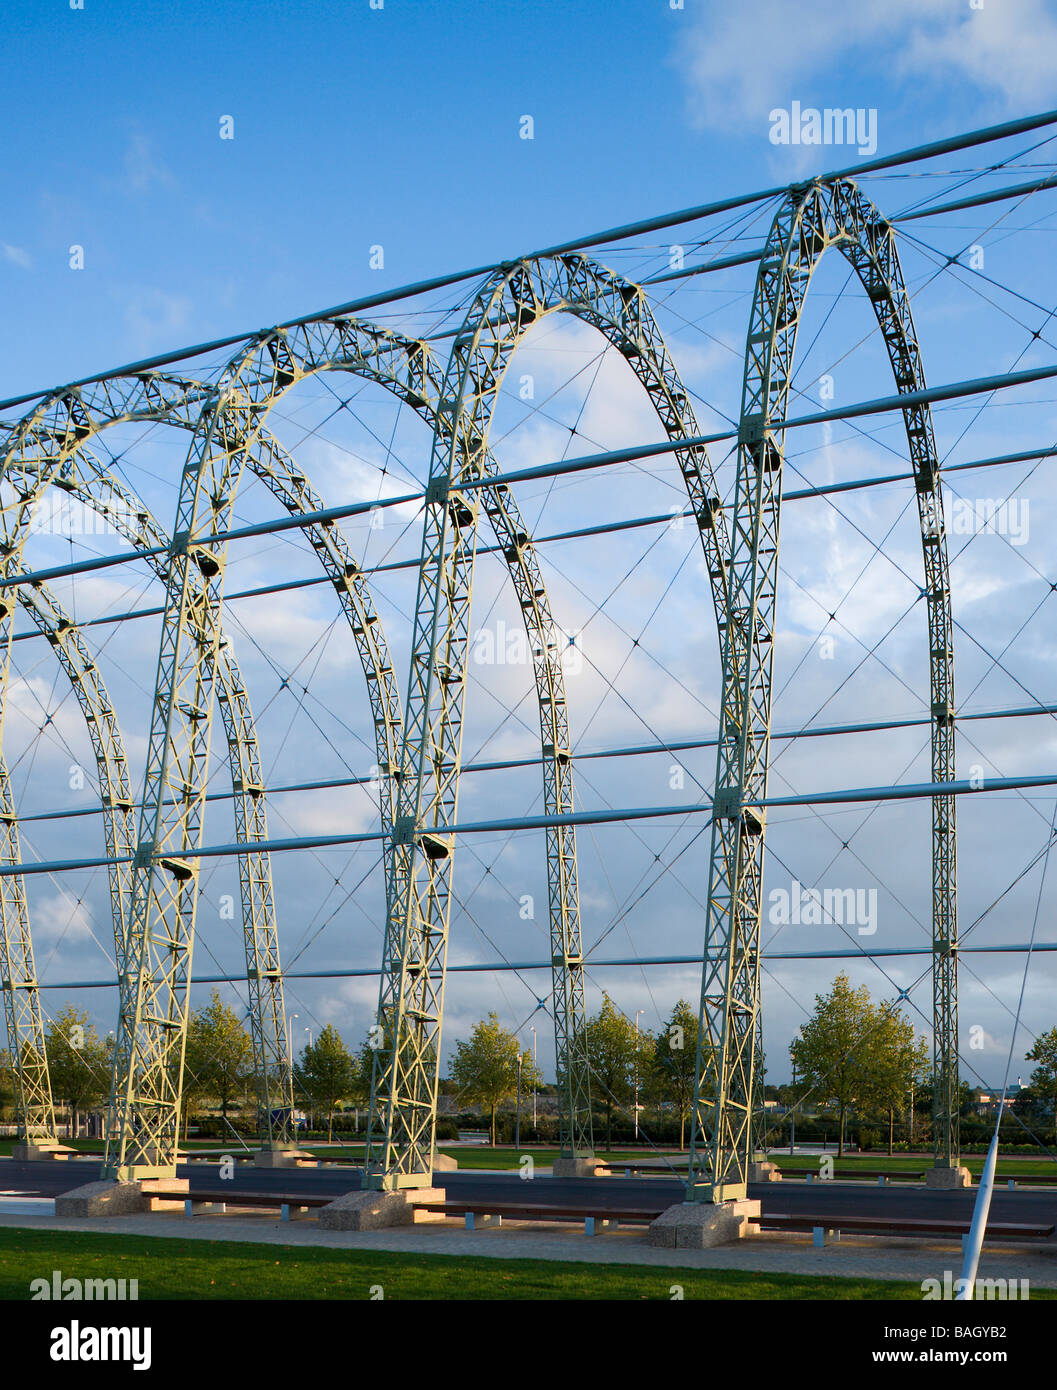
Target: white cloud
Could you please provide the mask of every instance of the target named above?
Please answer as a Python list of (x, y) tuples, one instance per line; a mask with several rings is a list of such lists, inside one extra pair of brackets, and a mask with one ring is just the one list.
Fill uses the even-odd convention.
[(34, 902), (31, 907), (32, 928), (35, 942), (39, 945), (47, 943), (68, 943), (92, 939), (91, 914), (86, 904), (76, 900), (67, 892), (60, 890), (51, 896)]
[(137, 192), (145, 191), (155, 184), (166, 186), (173, 184), (173, 177), (169, 169), (155, 155), (152, 141), (142, 131), (132, 134), (125, 152), (123, 163), (125, 185), (127, 189)]
[(192, 305), (188, 296), (170, 294), (158, 288), (142, 287), (134, 290), (126, 304), (124, 314), (126, 331), (134, 348), (142, 352), (161, 343), (168, 344), (181, 334), (187, 326)]
[[(939, 0), (863, 0), (852, 6), (840, 0), (815, 0), (809, 21), (791, 22), (789, 0), (744, 0), (739, 6), (710, 7), (704, 20), (693, 29), (675, 60), (687, 83), (690, 117), (697, 126), (731, 130), (750, 122), (764, 124), (771, 109), (794, 98), (816, 97), (816, 104), (847, 104), (848, 86), (864, 68), (880, 77), (895, 70), (905, 80), (927, 77), (935, 84), (938, 69), (1016, 107), (1036, 105), (1053, 94), (1057, 64), (1057, 23), (1043, 0), (1007, 0), (976, 10)], [(831, 103), (818, 93), (820, 82), (834, 94)]]
[(10, 262), (23, 269), (32, 269), (32, 260), (28, 253), (23, 248), (4, 242), (0, 242), (0, 253)]

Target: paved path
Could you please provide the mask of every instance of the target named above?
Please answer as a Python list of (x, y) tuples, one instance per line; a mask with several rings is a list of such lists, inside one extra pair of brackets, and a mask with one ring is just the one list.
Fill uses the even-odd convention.
[[(138, 1235), (161, 1239), (190, 1237), (209, 1241), (254, 1242), (304, 1248), (322, 1247), (415, 1254), (440, 1254), (461, 1257), (533, 1259), (669, 1268), (689, 1274), (698, 1270), (731, 1270), (913, 1281), (960, 1275), (961, 1254), (958, 1245), (893, 1240), (882, 1243), (847, 1238), (818, 1251), (807, 1241), (772, 1232), (729, 1246), (703, 1251), (680, 1251), (651, 1248), (641, 1227), (588, 1237), (576, 1228), (505, 1222), (501, 1229), (483, 1228), (470, 1234), (452, 1221), (372, 1232), (322, 1231), (314, 1220), (281, 1223), (272, 1215), (245, 1213), (187, 1218), (163, 1213), (101, 1220), (58, 1220), (54, 1218), (0, 1215), (0, 1226)], [(1057, 1288), (1057, 1243), (985, 1250), (978, 1278), (1028, 1279), (1033, 1287)]]

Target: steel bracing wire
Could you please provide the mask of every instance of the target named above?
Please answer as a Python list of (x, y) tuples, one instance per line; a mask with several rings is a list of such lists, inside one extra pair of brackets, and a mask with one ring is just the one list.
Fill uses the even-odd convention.
[[(53, 393), (3, 438), (3, 474), (14, 496), (3, 508), (8, 537), (0, 586), (33, 592), (46, 577), (87, 573), (135, 558), (148, 559), (167, 589), (139, 832), (95, 861), (124, 883), (127, 960), (106, 1172), (120, 1178), (173, 1171), (199, 863), (232, 852), (256, 868), (242, 888), (247, 919), (271, 921), (275, 947), (263, 974), (282, 991), (268, 852), (375, 841), (384, 848), (387, 908), (369, 1132), (369, 1184), (386, 1188), (427, 1186), (431, 1178), (454, 850), (457, 836), (537, 827), (546, 831), (555, 1022), (564, 1156), (589, 1159), (593, 1150), (583, 1026), (583, 966), (574, 828), (654, 816), (711, 814), (713, 836), (701, 1000), (701, 1041), (691, 1143), (691, 1198), (715, 1201), (741, 1196), (752, 1155), (760, 1049), (760, 891), (767, 808), (925, 796), (932, 802), (932, 956), (937, 1165), (957, 1166), (957, 937), (954, 799), (978, 789), (954, 778), (953, 624), (932, 404), (1053, 377), (1051, 366), (927, 389), (892, 226), (839, 170), (794, 190), (776, 189), (634, 224), (511, 263), (429, 281), (256, 335), (200, 346), (198, 354), (238, 344), (234, 358), (197, 383), (157, 370), (181, 359), (175, 353)], [(769, 795), (771, 680), (785, 430), (892, 411), (904, 420), (920, 521), (929, 635), (930, 718), (874, 722), (876, 727), (930, 726), (931, 782), (817, 794)], [(513, 485), (650, 459), (674, 453), (703, 545), (725, 669), (718, 737), (631, 751), (717, 746), (712, 805), (577, 811), (560, 639), (532, 536), (514, 502)], [(221, 615), (229, 541), (303, 529), (344, 609), (367, 677), (381, 776), (381, 830), (362, 834), (269, 839), (264, 819), (265, 788), (244, 685), (225, 665)], [(737, 429), (703, 436), (641, 287), (574, 254), (575, 249), (773, 200), (780, 200), (767, 243), (688, 268), (680, 279), (723, 265), (759, 263)], [(656, 443), (501, 473), (490, 451), (489, 428), (508, 361), (532, 327), (552, 313), (569, 313), (598, 329), (643, 384), (668, 437)], [(390, 390), (434, 429), (426, 491), (330, 508), (264, 429), (267, 412), (300, 380), (339, 369)], [(32, 504), (52, 482), (118, 518), (131, 496), (92, 464), (85, 443), (107, 424), (141, 420), (177, 424), (193, 435), (171, 538), (141, 508), (117, 524), (133, 552), (23, 573), (20, 562)], [(530, 639), (541, 733), (541, 758), (462, 762), (464, 692), (475, 557), (488, 549), (503, 557)], [(897, 395), (790, 418), (793, 356), (802, 303), (819, 257), (839, 246), (869, 297), (893, 368)], [(540, 761), (544, 776), (544, 814), (460, 824), (458, 780), (469, 767), (515, 767)], [(350, 312), (484, 277), (464, 293), (446, 367), (424, 342), (350, 318)], [(339, 519), (409, 502), (422, 505), (421, 558), (361, 567), (335, 524)], [(404, 710), (367, 575), (417, 565), (419, 578)], [(233, 845), (202, 844), (214, 685), (237, 778)], [(246, 463), (290, 513), (285, 521), (232, 525), (236, 491)], [(859, 167), (865, 173), (1052, 123), (1054, 113)], [(1052, 186), (1039, 179), (904, 213), (903, 219), (1013, 199)], [(736, 492), (726, 508), (711, 474), (709, 443), (737, 441)], [(54, 865), (22, 866), (17, 844), (0, 867), (0, 891)], [(557, 534), (557, 540), (671, 520), (645, 517)], [(787, 500), (894, 481), (894, 477), (807, 488)], [(1045, 776), (993, 779), (987, 790), (1053, 786)], [(496, 545), (477, 548), (480, 512), (491, 522)], [(10, 665), (12, 604), (5, 605), (5, 689)], [(355, 776), (299, 786), (358, 785)], [(1005, 457), (1041, 460), (1050, 449)]]

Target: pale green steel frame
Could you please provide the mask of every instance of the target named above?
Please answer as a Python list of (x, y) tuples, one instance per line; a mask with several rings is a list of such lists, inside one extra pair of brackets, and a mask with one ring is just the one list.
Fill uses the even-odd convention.
[[(751, 1153), (759, 1012), (759, 941), (765, 812), (745, 804), (766, 797), (784, 429), (800, 309), (816, 264), (827, 246), (838, 245), (857, 273), (877, 316), (900, 394), (925, 389), (920, 353), (891, 226), (852, 182), (806, 184), (781, 202), (760, 263), (748, 335), (734, 507), (729, 618), (723, 650), (723, 689), (714, 799), (713, 828), (688, 1195), (694, 1200), (717, 1202), (745, 1197)], [(938, 461), (929, 405), (906, 406), (903, 412), (915, 480), (924, 563), (930, 658), (933, 782), (947, 782), (954, 777), (953, 627)], [(934, 1023), (937, 1075), (936, 1160), (949, 1166), (957, 1161), (957, 943), (954, 797), (933, 797), (933, 893)]]
[[(390, 360), (403, 364), (398, 372), (385, 372), (373, 350), (366, 358), (349, 353), (350, 325), (338, 324), (330, 341), (316, 333), (294, 342), (275, 335), (265, 335), (241, 353), (225, 376), (237, 375), (241, 385), (268, 392), (274, 386), (269, 403), (299, 377), (321, 369), (357, 370), (377, 379), (431, 419), (433, 407), (420, 387), (432, 386), (432, 397), (436, 396), (427, 350), (418, 343), (387, 334), (385, 346)], [(392, 669), (384, 643), (377, 649), (380, 632), (375, 611), (369, 606), (366, 584), (347, 552), (332, 577), (347, 609), (354, 634), (360, 643), (373, 642), (375, 649), (369, 659), (361, 650), (372, 696), (379, 739), (379, 765), (388, 794), (382, 793), (383, 827), (391, 827), (391, 788), (399, 774), (400, 741), (399, 708), (392, 703), (395, 690)], [(521, 521), (511, 500), (497, 511), (497, 533), (515, 579), (522, 578), (518, 592), (530, 591), (533, 620), (527, 615), (528, 601), (521, 602), (530, 631), (546, 632), (546, 639), (534, 642), (537, 670), (548, 663), (553, 670), (553, 643), (545, 592)], [(237, 427), (228, 422), (225, 432), (226, 449), (241, 453), (252, 442), (245, 436), (236, 450)], [(333, 545), (334, 528), (324, 526), (310, 529)], [(321, 503), (301, 497), (298, 510), (311, 511)], [(368, 326), (356, 326), (362, 334), (374, 333)]]
[[(116, 963), (120, 971), (123, 958), (123, 896), (128, 874), (127, 865), (117, 862), (131, 853), (132, 803), (126, 756), (116, 715), (98, 668), (76, 627), (45, 584), (19, 588), (18, 599), (38, 630), (52, 646), (72, 688), (86, 723), (95, 758), (101, 797), (111, 897), (114, 908)], [(0, 889), (0, 988), (3, 992), (8, 1041), (15, 1082), (16, 1119), (21, 1138), (48, 1145), (58, 1144), (46, 1051), (44, 1022), (35, 970), (28, 909), (21, 875), (13, 875)], [(18, 822), (5, 764), (0, 757), (0, 821), (3, 825), (2, 860), (5, 864), (21, 863)]]
[[(202, 399), (202, 385), (169, 378), (135, 379), (130, 383), (109, 382), (105, 390), (88, 399), (66, 397), (47, 401), (8, 434), (0, 465), (16, 499), (3, 513), (8, 539), (7, 572), (17, 572), (25, 542), (32, 529), (33, 510), (51, 483), (103, 516), (135, 546), (166, 547), (167, 540), (143, 503), (123, 490), (84, 446), (93, 433), (120, 420), (162, 418), (187, 427), (198, 411), (187, 412), (187, 402)], [(268, 855), (250, 851), (238, 857), (262, 1146), (270, 1148), (289, 1147), (293, 1099)], [(241, 844), (268, 839), (263, 786), (253, 724), (245, 690), (232, 653), (226, 650), (221, 672), (222, 710), (232, 772), (236, 826)], [(128, 987), (131, 976), (123, 959), (125, 912), (111, 877), (112, 907), (123, 928), (114, 932), (119, 954), (119, 996)], [(151, 558), (155, 571), (165, 577), (164, 555)], [(5, 662), (3, 690), (6, 686), (8, 666)]]
[[(271, 882), (270, 855), (251, 848), (268, 840), (265, 793), (257, 739), (250, 703), (235, 655), (226, 638), (222, 638), (218, 697), (232, 781), (236, 843), (247, 847), (238, 857), (251, 1038), (261, 1149), (282, 1151), (292, 1145), (293, 1092), (277, 925)], [(165, 549), (165, 535), (144, 504), (111, 476), (86, 450), (81, 450), (77, 463), (90, 463), (87, 470), (66, 466), (60, 485), (84, 505), (109, 519), (115, 530), (136, 547)], [(125, 954), (130, 866), (123, 866), (126, 881), (120, 909), (119, 1016), (127, 1005), (127, 990), (132, 980)], [(161, 580), (165, 578), (166, 558), (163, 553), (146, 561)], [(131, 815), (129, 821), (130, 853), (136, 849)]]
[[(0, 879), (0, 992), (3, 996), (6, 1030), (14, 1084), (14, 1106), (19, 1139), (53, 1145), (58, 1141), (47, 1059), (45, 1029), (34, 959), (24, 881), (20, 873)], [(6, 762), (0, 756), (0, 864), (6, 867), (22, 864), (17, 814), (12, 795)]]
[[(370, 1185), (391, 1188), (428, 1186), (431, 1181), (453, 847), (437, 828), (455, 821), (461, 751), (462, 709), (478, 516), (477, 482), (494, 469), (486, 445), (496, 397), (512, 354), (525, 331), (548, 313), (568, 312), (595, 326), (623, 355), (644, 384), (671, 439), (697, 436), (696, 422), (641, 289), (578, 255), (513, 264), (489, 280), (474, 300), (455, 339), (440, 398), (429, 481), (405, 726), (406, 759), (401, 783), (390, 868), (389, 915), (379, 1010), (389, 1038), (387, 1056), (376, 1063), (372, 1097)], [(583, 959), (579, 914), (568, 910), (551, 918), (558, 1073), (563, 1105), (572, 1119), (589, 1110), (589, 1069), (584, 1036)], [(724, 611), (726, 584), (722, 513), (704, 448), (692, 445), (677, 455), (704, 544), (718, 614)], [(573, 837), (558, 827), (550, 854), (552, 905), (576, 881)], [(487, 514), (508, 490), (480, 488)], [(555, 766), (572, 762), (567, 742)], [(571, 778), (564, 793), (571, 810)]]
[[(635, 368), (673, 438), (697, 436), (689, 405), (639, 289), (576, 255), (508, 265), (480, 291), (458, 334), (434, 407), (432, 366), (425, 346), (344, 318), (265, 334), (238, 355), (216, 386), (191, 386), (152, 374), (99, 384), (93, 392), (122, 404), (113, 419), (166, 418), (196, 431), (182, 481), (178, 520), (165, 573), (167, 596), (147, 777), (131, 896), (129, 950), (136, 999), (127, 1012), (109, 1172), (116, 1177), (170, 1172), (174, 1162), (195, 906), (196, 864), (184, 855), (200, 842), (225, 548), (202, 539), (227, 528), (243, 461), (260, 447), (262, 419), (278, 395), (311, 370), (348, 370), (378, 380), (432, 420), (435, 426), (404, 737), (398, 720), (380, 711), (396, 699), (392, 667), (373, 664), (375, 723), (387, 735), (382, 811), (391, 821), (386, 944), (379, 1014), (387, 1040), (376, 1062), (371, 1108), (369, 1180), (380, 1187), (424, 1186), (431, 1177), (453, 847), (437, 831), (455, 819), (479, 481), (497, 470), (487, 451), (487, 430), (503, 373), (523, 332), (547, 312), (568, 311), (599, 328)], [(758, 928), (764, 818), (743, 805), (766, 788), (772, 626), (780, 496), (781, 429), (800, 302), (821, 249), (840, 243), (870, 291), (902, 392), (922, 385), (916, 342), (890, 229), (848, 183), (802, 189), (779, 214), (760, 270), (749, 342), (732, 549), (704, 449), (690, 445), (678, 455), (702, 537), (723, 638), (724, 688), (707, 940), (726, 946), (717, 965), (705, 969), (691, 1195), (716, 1200), (743, 1193), (751, 1128), (754, 1054), (759, 1020)], [(559, 648), (530, 541), (504, 483), (479, 490), (512, 572), (533, 643), (549, 812), (572, 810), (571, 756)], [(567, 1152), (590, 1154), (589, 1088), (582, 1046), (583, 978), (574, 840), (566, 827), (548, 834), (548, 873), (555, 969), (555, 1016)], [(928, 584), (936, 781), (953, 773), (952, 643), (942, 513), (930, 416), (905, 411), (918, 485)], [(938, 1038), (956, 1039), (953, 803), (937, 797), (934, 812), (935, 909)], [(76, 396), (62, 396), (73, 454), (90, 431)], [(948, 1159), (958, 1146), (949, 1101), (940, 1099)], [(364, 578), (347, 558), (343, 587), (359, 588)], [(186, 387), (178, 407), (164, 397), (173, 385)]]

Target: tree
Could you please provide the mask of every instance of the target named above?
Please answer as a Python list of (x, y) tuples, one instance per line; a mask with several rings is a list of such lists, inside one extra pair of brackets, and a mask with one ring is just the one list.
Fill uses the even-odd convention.
[(88, 1013), (66, 1006), (48, 1025), (45, 1042), (52, 1092), (55, 1099), (68, 1105), (70, 1110), (69, 1138), (77, 1139), (79, 1112), (103, 1101), (109, 1092), (110, 1053), (107, 1045), (100, 1039)]
[(303, 1049), (300, 1060), (295, 1067), (295, 1081), (300, 1091), (310, 1104), (326, 1111), (328, 1116), (328, 1139), (333, 1140), (333, 1118), (338, 1102), (353, 1092), (358, 1069), (340, 1034), (333, 1025), (328, 1024), (321, 1030), (317, 1039)]
[(685, 1145), (685, 1123), (691, 1112), (697, 1075), (697, 1055), (699, 1028), (698, 1014), (686, 1000), (679, 1000), (666, 1023), (653, 1041), (649, 1090), (651, 1095), (674, 1106), (679, 1116), (680, 1126), (680, 1149)]
[(888, 1119), (888, 1153), (893, 1152), (895, 1110), (906, 1111), (912, 1088), (918, 1085), (926, 1074), (929, 1063), (929, 1049), (926, 1040), (916, 1038), (913, 1024), (892, 1004), (884, 1004), (877, 1015), (876, 1023), (867, 1047), (869, 1070), (866, 1086), (866, 1100), (886, 1112)]
[(608, 994), (604, 994), (600, 1012), (588, 1020), (585, 1026), (585, 1041), (590, 1070), (593, 1096), (601, 1100), (605, 1114), (607, 1149), (612, 1146), (612, 1120), (614, 1108), (626, 1106), (633, 1097), (635, 1071), (648, 1075), (654, 1052), (653, 1035), (643, 1030), (637, 1034), (633, 1022), (614, 1006)]
[(368, 1101), (370, 1096), (375, 1059), (380, 1053), (383, 1066), (388, 1061), (392, 1043), (392, 1031), (388, 1028), (380, 1029), (378, 1025), (373, 1025), (368, 1031), (364, 1041), (354, 1059), (354, 1075), (350, 1096), (362, 1103)]
[(11, 1065), (10, 1055), (6, 1050), (0, 1049), (0, 1114), (13, 1107), (15, 1098), (14, 1075)]
[(214, 987), (209, 1004), (192, 1013), (188, 1022), (185, 1062), (185, 1094), (211, 1094), (220, 1102), (222, 1117), (226, 1120), (229, 1107), (233, 1101), (242, 1097), (252, 1076), (252, 1043), (236, 1012), (223, 1001)]
[(845, 1120), (848, 1109), (863, 1102), (869, 1096), (872, 1039), (878, 1016), (866, 986), (853, 990), (847, 975), (842, 972), (835, 979), (829, 996), (816, 995), (816, 1010), (790, 1046), (790, 1055), (809, 1091), (837, 1108), (839, 1115), (838, 1157), (843, 1154)]
[(1054, 1118), (1054, 1132), (1057, 1137), (1057, 1026), (1037, 1038), (1032, 1048), (1026, 1055), (1026, 1059), (1039, 1064), (1031, 1074), (1030, 1082), (1031, 1088), (1052, 1105)]
[(468, 1042), (457, 1042), (450, 1069), (451, 1079), (457, 1084), (460, 1094), (472, 1103), (486, 1107), (489, 1112), (490, 1142), (496, 1144), (496, 1114), (498, 1106), (515, 1095), (518, 1087), (519, 1059), (522, 1091), (542, 1083), (542, 1078), (532, 1060), (530, 1050), (521, 1054), (516, 1036), (502, 1027), (496, 1013), (492, 1013), (475, 1026)]

